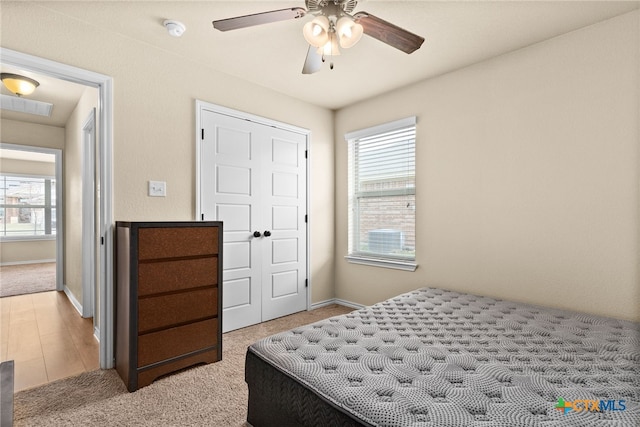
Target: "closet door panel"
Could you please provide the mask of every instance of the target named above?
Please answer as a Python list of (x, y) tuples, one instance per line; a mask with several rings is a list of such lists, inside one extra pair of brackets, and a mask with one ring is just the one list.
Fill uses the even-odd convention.
[(307, 300), (306, 277), (306, 169), (307, 161), (305, 155), (307, 136), (301, 133), (262, 124), (247, 119), (202, 109), (200, 115), (204, 136), (201, 142), (200, 191), (202, 219), (224, 221), (223, 328), (225, 332), (296, 312), (306, 309)]

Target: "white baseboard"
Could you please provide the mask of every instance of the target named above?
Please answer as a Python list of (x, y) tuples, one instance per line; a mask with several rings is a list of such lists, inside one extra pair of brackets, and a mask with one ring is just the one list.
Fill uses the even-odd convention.
[(66, 285), (64, 285), (63, 290), (67, 296), (69, 300), (77, 311), (82, 316), (83, 311), (82, 306), (80, 303)]
[(349, 307), (355, 309), (361, 309), (367, 307), (364, 305), (345, 300), (337, 298), (333, 300), (336, 302), (334, 303), (341, 305)]
[(10, 262), (0, 263), (0, 266), (24, 265), (31, 264), (50, 263), (54, 262), (55, 264), (56, 260), (55, 258), (53, 259), (34, 260), (22, 261)]
[(366, 307), (363, 305), (337, 298), (334, 298), (323, 301), (311, 304), (309, 310), (313, 310), (330, 305), (335, 304), (341, 305), (355, 309), (360, 309)]

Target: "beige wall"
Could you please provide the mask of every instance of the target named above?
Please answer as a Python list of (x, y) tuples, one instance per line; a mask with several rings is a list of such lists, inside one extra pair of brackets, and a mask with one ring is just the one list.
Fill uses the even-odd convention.
[[(59, 127), (28, 123), (14, 120), (0, 119), (0, 140), (4, 143), (32, 146), (56, 149), (63, 149), (65, 141), (64, 128)], [(4, 30), (2, 34), (4, 37)]]
[[(639, 319), (640, 293), (638, 283), (638, 71), (638, 12), (628, 14), (410, 87), (336, 112), (335, 119), (332, 112), (205, 68), (185, 58), (101, 30), (30, 2), (3, 2), (1, 23), (3, 47), (109, 75), (114, 79), (114, 215), (116, 220), (189, 220), (195, 218), (195, 98), (311, 129), (311, 274), (314, 303), (330, 298), (334, 296), (365, 305), (424, 284), (628, 318)], [(341, 139), (344, 132), (407, 116), (418, 115), (418, 269), (415, 274), (347, 264), (343, 258), (346, 253), (346, 146)], [(148, 198), (146, 194), (147, 180), (167, 181), (167, 198)]]
[[(629, 319), (640, 320), (639, 249), (639, 183), (640, 15), (637, 11), (409, 87), (341, 110), (336, 115), (336, 297), (366, 305), (420, 286), (432, 286)], [(417, 114), (417, 271), (413, 273), (349, 264), (344, 259), (347, 249), (347, 150), (342, 138), (345, 132), (408, 116)]]
[[(0, 141), (4, 143), (51, 148), (62, 149), (64, 145), (64, 129), (59, 127), (31, 124), (17, 121), (2, 119), (0, 123)], [(56, 259), (56, 240), (36, 240), (34, 241), (24, 241), (4, 242), (0, 243), (0, 264), (9, 264), (43, 260), (50, 261)], [(0, 163), (2, 172), (14, 172), (29, 173), (55, 176), (55, 169), (54, 165), (41, 162), (31, 162), (3, 159)]]
[(1, 158), (0, 161), (0, 172), (7, 174), (15, 173), (18, 174), (25, 174), (45, 176), (55, 177), (56, 172), (55, 169), (55, 162), (30, 161), (26, 160), (12, 159)]
[(67, 122), (65, 128), (66, 139), (63, 163), (64, 177), (64, 217), (65, 221), (64, 258), (64, 283), (78, 301), (82, 301), (82, 219), (83, 199), (82, 195), (83, 187), (83, 125), (93, 109), (98, 107), (98, 89), (87, 87)]
[[(264, 88), (206, 68), (185, 58), (112, 33), (106, 33), (95, 27), (56, 13), (32, 2), (3, 2), (1, 23), (3, 47), (49, 59), (111, 76), (114, 82), (114, 216), (116, 220), (193, 220), (195, 215), (195, 100), (199, 99), (309, 129), (312, 133), (310, 166), (311, 180), (311, 259), (312, 301), (322, 301), (333, 297), (334, 211), (334, 178), (332, 174), (334, 155), (332, 111), (296, 100)], [(167, 181), (167, 198), (150, 198), (146, 194), (148, 180)]]
[(8, 241), (0, 243), (0, 265), (4, 265), (19, 264), (37, 262), (55, 262), (56, 258), (56, 241), (54, 239), (50, 240), (16, 241), (14, 242)]

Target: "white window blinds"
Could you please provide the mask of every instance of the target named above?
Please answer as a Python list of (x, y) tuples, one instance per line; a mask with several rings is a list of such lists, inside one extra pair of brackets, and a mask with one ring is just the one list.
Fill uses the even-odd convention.
[(416, 121), (414, 117), (346, 134), (349, 147), (349, 257), (362, 257), (372, 259), (407, 261), (415, 261), (415, 143)]

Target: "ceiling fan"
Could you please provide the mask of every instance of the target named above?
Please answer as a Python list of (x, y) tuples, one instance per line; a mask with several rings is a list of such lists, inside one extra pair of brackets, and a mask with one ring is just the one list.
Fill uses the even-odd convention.
[[(304, 25), (303, 34), (310, 46), (307, 53), (302, 72), (304, 74), (311, 74), (319, 71), (326, 57), (340, 55), (339, 47), (348, 48), (356, 44), (363, 34), (370, 36), (408, 54), (412, 53), (422, 45), (424, 38), (401, 28), (384, 20), (363, 11), (352, 14), (358, 2), (354, 0), (305, 0), (306, 9), (301, 7), (288, 8), (235, 17), (213, 21), (213, 27), (221, 31), (227, 31), (291, 19), (301, 18), (308, 14), (312, 14), (316, 17)], [(332, 61), (329, 68), (333, 69)]]

